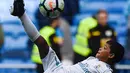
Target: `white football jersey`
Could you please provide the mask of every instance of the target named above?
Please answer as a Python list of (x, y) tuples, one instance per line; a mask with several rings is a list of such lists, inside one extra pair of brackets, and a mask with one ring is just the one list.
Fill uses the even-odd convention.
[(109, 65), (103, 62), (98, 60), (98, 59), (94, 57), (90, 57), (83, 61), (71, 66), (63, 66), (62, 64), (53, 50), (50, 48), (49, 51), (48, 55), (43, 59), (42, 59), (44, 70), (45, 72), (43, 73), (112, 73), (112, 70), (109, 66)]

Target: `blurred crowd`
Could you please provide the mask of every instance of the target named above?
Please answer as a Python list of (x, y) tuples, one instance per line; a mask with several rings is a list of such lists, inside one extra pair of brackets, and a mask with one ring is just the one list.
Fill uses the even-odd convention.
[[(130, 11), (129, 9), (130, 1), (124, 0), (64, 0), (65, 2), (65, 7), (63, 12), (60, 17), (54, 19), (50, 19), (46, 17), (42, 16), (42, 15), (39, 10), (38, 7), (36, 8), (32, 18), (33, 21), (36, 25), (41, 35), (45, 38), (47, 42), (54, 50), (58, 56), (61, 61), (63, 61), (68, 60), (74, 64), (86, 59), (90, 56), (95, 56), (95, 55), (100, 47), (103, 47), (107, 40), (115, 40), (122, 44), (125, 48), (126, 52), (124, 58), (119, 64), (130, 64), (130, 56), (129, 58), (130, 52), (129, 50), (130, 46), (130, 32)], [(17, 32), (17, 29), (21, 31), (24, 29), (19, 29), (19, 25), (18, 27), (19, 22), (12, 21), (11, 20), (11, 24), (14, 24), (13, 26), (7, 25), (8, 24), (10, 24), (9, 22), (4, 20), (5, 21), (1, 21), (0, 26), (0, 61), (5, 60), (5, 58), (10, 59), (8, 58), (18, 57), (25, 61), (26, 59), (31, 61), (37, 65), (36, 71), (39, 73), (43, 73), (43, 69), (38, 50), (36, 45), (34, 44), (25, 37), (25, 33), (21, 32)], [(15, 52), (13, 49), (5, 51), (6, 50), (3, 48), (10, 47), (14, 47), (9, 45), (11, 42), (15, 42), (8, 37), (13, 35), (19, 35), (17, 36), (13, 36), (13, 39), (18, 39), (19, 36), (21, 39), (20, 42), (24, 43), (27, 47), (27, 51), (22, 52), (23, 50), (18, 48), (24, 48), (24, 51), (26, 47), (20, 47), (20, 45), (14, 44), (18, 46), (19, 47), (15, 47), (15, 48)], [(117, 70), (115, 69), (115, 65), (112, 66), (112, 67), (114, 71), (113, 73), (129, 73), (130, 71), (121, 70)], [(15, 34), (12, 34), (10, 29), (16, 29), (14, 33)], [(29, 13), (29, 11), (27, 8), (27, 13)], [(7, 28), (6, 29), (6, 25), (9, 27)], [(26, 41), (26, 43), (21, 41)], [(21, 55), (17, 56), (15, 56), (19, 54)], [(24, 37), (23, 40), (21, 37)], [(15, 27), (15, 28), (12, 27), (16, 26)], [(21, 25), (20, 28), (22, 28)], [(24, 57), (26, 57), (26, 58), (22, 58)], [(10, 32), (5, 32), (8, 31)]]

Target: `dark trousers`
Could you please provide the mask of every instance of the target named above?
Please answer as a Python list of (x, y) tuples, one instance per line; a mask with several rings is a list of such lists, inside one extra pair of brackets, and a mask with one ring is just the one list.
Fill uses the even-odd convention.
[(111, 66), (111, 68), (113, 71), (113, 73), (117, 73), (117, 69), (115, 68), (115, 64)]
[(128, 34), (127, 39), (128, 37), (127, 42), (127, 49), (129, 49), (130, 47), (130, 27), (128, 30), (127, 36)]
[(44, 72), (43, 65), (41, 64), (35, 64), (37, 65), (36, 69), (37, 73), (43, 73)]
[(85, 57), (78, 54), (74, 52), (74, 56), (73, 63), (75, 64), (84, 60), (88, 58), (90, 56)]

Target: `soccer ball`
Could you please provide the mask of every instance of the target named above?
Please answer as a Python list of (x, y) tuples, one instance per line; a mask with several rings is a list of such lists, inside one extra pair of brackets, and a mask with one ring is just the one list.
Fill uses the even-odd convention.
[(40, 3), (39, 7), (40, 11), (42, 14), (42, 15), (46, 16), (50, 18), (54, 18), (58, 17), (63, 10), (64, 8), (64, 1), (62, 0), (41, 0)]

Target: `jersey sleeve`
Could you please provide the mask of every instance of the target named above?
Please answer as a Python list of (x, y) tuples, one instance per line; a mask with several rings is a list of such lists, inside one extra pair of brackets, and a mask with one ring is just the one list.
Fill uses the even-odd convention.
[(48, 70), (46, 69), (52, 70), (60, 66), (61, 64), (61, 63), (54, 51), (53, 51), (51, 47), (50, 46), (49, 51), (47, 55), (43, 60), (42, 58), (43, 68), (44, 66), (44, 71)]

